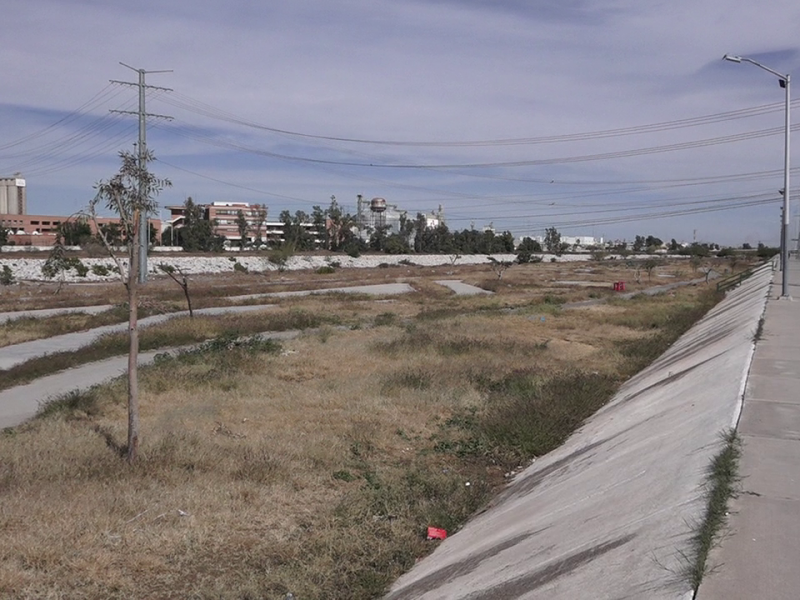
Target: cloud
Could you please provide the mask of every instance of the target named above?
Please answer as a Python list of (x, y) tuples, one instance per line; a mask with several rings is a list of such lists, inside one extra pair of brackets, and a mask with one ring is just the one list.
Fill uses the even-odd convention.
[[(137, 74), (117, 64), (174, 72), (148, 75), (147, 84), (172, 88), (174, 93), (148, 96), (148, 111), (174, 116), (173, 123), (152, 122), (147, 143), (164, 162), (157, 167), (175, 181), (162, 202), (177, 203), (187, 196), (269, 202), (272, 214), (324, 204), (331, 194), (352, 205), (356, 194), (383, 196), (413, 211), (443, 204), (455, 227), (488, 224), (520, 234), (560, 218), (566, 233), (582, 233), (592, 217), (608, 236), (627, 237), (644, 233), (687, 240), (697, 228), (702, 239), (741, 243), (746, 236), (777, 243), (777, 205), (606, 225), (598, 211), (611, 202), (642, 205), (623, 214), (656, 213), (650, 206), (719, 199), (769, 192), (781, 186), (780, 174), (742, 181), (720, 180), (690, 189), (623, 182), (670, 181), (781, 169), (783, 148), (781, 134), (683, 150), (590, 161), (504, 168), (398, 169), (314, 163), (310, 160), (382, 165), (421, 165), (562, 159), (676, 144), (782, 127), (782, 91), (758, 68), (721, 62), (724, 52), (747, 54), (784, 73), (800, 67), (796, 32), (800, 26), (800, 6), (786, 0), (773, 1), (768, 10), (747, 1), (637, 2), (630, 0), (553, 2), (453, 0), (226, 2), (215, 0), (156, 2), (83, 1), (66, 3), (46, 0), (7, 7), (6, 51), (0, 60), (9, 81), (1, 108), (0, 170), (4, 176), (27, 165), (30, 210), (53, 213), (90, 195), (93, 183), (114, 173), (117, 150), (132, 147), (136, 117), (117, 119), (105, 130), (110, 109), (136, 109), (136, 90), (125, 86), (108, 86), (109, 78), (134, 82)], [(533, 144), (448, 147), (358, 144), (282, 135), (231, 122), (235, 120), (325, 136), (391, 141), (453, 141), (560, 136), (674, 121), (774, 104), (773, 112), (699, 125), (608, 137)], [(584, 217), (554, 217), (545, 209), (551, 202), (578, 207)], [(105, 95), (80, 110), (81, 120), (58, 123), (98, 92)], [(32, 141), (6, 148), (6, 143), (45, 131)]]

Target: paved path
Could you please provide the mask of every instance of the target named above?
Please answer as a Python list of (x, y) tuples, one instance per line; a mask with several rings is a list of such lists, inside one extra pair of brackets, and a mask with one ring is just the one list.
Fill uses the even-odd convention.
[(281, 298), (288, 297), (332, 293), (360, 294), (373, 295), (394, 295), (413, 292), (416, 290), (407, 283), (388, 283), (386, 284), (378, 284), (359, 286), (352, 286), (311, 290), (276, 292), (251, 294), (229, 297), (228, 299), (232, 301), (244, 301), (253, 299), (273, 297)]
[[(119, 323), (83, 331), (70, 333), (43, 339), (35, 340), (0, 348), (0, 369), (8, 369), (35, 358), (49, 354), (60, 352), (75, 351), (92, 343), (103, 335), (127, 331), (128, 323)], [(195, 315), (211, 315), (250, 312), (258, 310), (269, 310), (273, 305), (248, 305), (240, 306), (213, 307), (195, 310)], [(150, 316), (139, 320), (139, 327), (151, 326), (177, 317), (189, 315), (188, 311), (177, 312)]]
[(68, 307), (22, 311), (0, 312), (0, 324), (15, 320), (21, 318), (42, 318), (64, 314), (76, 313), (91, 314), (96, 314), (113, 309), (115, 305), (94, 305), (96, 306), (74, 307)]
[(473, 285), (464, 283), (462, 280), (439, 280), (434, 282), (450, 289), (458, 295), (469, 295), (492, 294), (492, 292)]
[(489, 509), (442, 542), (436, 550), (395, 583), (386, 600), (494, 600), (498, 599), (685, 600), (693, 596), (692, 584), (679, 574), (691, 552), (692, 526), (704, 517), (705, 503), (703, 485), (707, 468), (722, 446), (720, 433), (734, 423), (740, 408), (745, 379), (753, 351), (752, 338), (765, 304), (771, 270), (768, 266), (746, 280), (649, 367), (629, 380), (606, 406), (593, 416), (563, 446), (537, 460), (514, 480)]
[[(74, 351), (90, 344), (100, 337), (107, 334), (127, 331), (128, 323), (119, 323), (79, 332), (75, 332), (0, 348), (0, 370), (6, 370), (32, 359), (48, 354), (60, 352)], [(232, 297), (228, 300), (240, 301), (264, 297), (282, 297), (313, 294), (334, 293), (358, 293), (374, 295), (392, 295), (413, 292), (414, 288), (404, 283), (397, 284), (382, 284), (323, 289), (319, 290), (245, 295)], [(193, 312), (198, 315), (214, 315), (247, 312), (272, 309), (275, 305), (246, 305), (244, 306), (227, 306), (198, 309)], [(143, 318), (139, 320), (139, 327), (147, 327), (177, 317), (188, 315), (188, 310)], [(26, 312), (23, 316), (33, 316)]]
[(780, 274), (776, 275), (766, 310), (762, 339), (758, 342), (746, 390), (743, 410), (738, 430), (743, 442), (743, 453), (740, 464), (742, 493), (731, 502), (727, 537), (712, 552), (708, 562), (714, 569), (699, 587), (698, 600), (797, 600), (800, 596), (800, 262), (793, 260), (789, 262), (789, 291), (795, 301), (777, 300), (781, 290)]
[[(13, 427), (34, 416), (41, 405), (53, 398), (71, 391), (84, 390), (123, 375), (127, 372), (128, 356), (124, 355), (80, 366), (40, 378), (28, 384), (0, 391), (0, 428)], [(152, 363), (156, 354), (173, 353), (192, 346), (186, 346), (179, 348), (161, 349), (139, 353), (138, 366), (145, 366)], [(264, 338), (282, 340), (298, 337), (300, 331), (287, 331), (285, 332), (265, 332), (260, 335)]]

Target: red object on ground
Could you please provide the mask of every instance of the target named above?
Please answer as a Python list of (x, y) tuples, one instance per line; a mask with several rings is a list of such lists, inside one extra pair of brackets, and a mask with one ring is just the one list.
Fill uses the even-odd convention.
[(435, 539), (439, 539), (444, 540), (447, 536), (446, 530), (433, 527), (427, 527), (427, 539), (430, 540)]
[(614, 282), (613, 286), (613, 290), (616, 291), (625, 291), (625, 282), (623, 281), (617, 281), (619, 282)]

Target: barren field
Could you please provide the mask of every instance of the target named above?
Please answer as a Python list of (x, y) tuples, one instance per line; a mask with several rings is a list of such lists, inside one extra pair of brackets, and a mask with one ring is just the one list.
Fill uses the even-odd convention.
[[(469, 516), (485, 507), (513, 473), (555, 447), (610, 398), (621, 383), (650, 362), (718, 300), (711, 284), (686, 285), (654, 295), (624, 299), (610, 289), (613, 281), (625, 281), (629, 292), (703, 277), (685, 262), (662, 263), (649, 274), (620, 260), (599, 262), (514, 265), (500, 277), (487, 266), (425, 268), (410, 266), (370, 269), (196, 277), (190, 282), (195, 306), (223, 305), (231, 295), (407, 281), (417, 292), (382, 298), (338, 294), (259, 300), (272, 306), (263, 312), (219, 319), (181, 317), (151, 329), (158, 346), (214, 338), (198, 350), (162, 360), (141, 372), (142, 436), (141, 459), (131, 467), (123, 460), (126, 418), (124, 381), (65, 396), (43, 409), (37, 418), (0, 436), (0, 596), (19, 598), (123, 598), (282, 599), (290, 591), (298, 600), (375, 598), (438, 542), (425, 540), (428, 525), (456, 532)], [(51, 283), (3, 288), (0, 310), (123, 303), (122, 285), (66, 285), (57, 296)], [(1, 326), (0, 344), (8, 345), (119, 318), (99, 315), (26, 320)], [(183, 310), (186, 302), (179, 287), (165, 278), (145, 285), (145, 306), (152, 312)], [(305, 331), (295, 340), (234, 342), (234, 336), (293, 325)], [(496, 293), (459, 297), (435, 281), (455, 278)], [(606, 301), (570, 309), (568, 302)]]

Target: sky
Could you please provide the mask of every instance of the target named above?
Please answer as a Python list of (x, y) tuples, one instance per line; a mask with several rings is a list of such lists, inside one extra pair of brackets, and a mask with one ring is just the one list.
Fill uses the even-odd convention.
[[(28, 213), (69, 215), (87, 207), (96, 185), (117, 172), (120, 150), (133, 151), (139, 125), (135, 115), (110, 111), (137, 111), (139, 98), (136, 84), (139, 73), (119, 63), (153, 72), (146, 75), (147, 143), (156, 158), (150, 169), (173, 184), (157, 198), (161, 206), (182, 204), (188, 196), (199, 202), (229, 201), (266, 203), (271, 221), (283, 210), (311, 212), (313, 205), (328, 206), (332, 198), (354, 213), (357, 195), (382, 198), (413, 215), (442, 206), (449, 229), (492, 227), (518, 236), (537, 235), (554, 226), (563, 234), (631, 240), (636, 234), (730, 245), (778, 244), (783, 187), (785, 95), (776, 76), (753, 65), (722, 60), (724, 53), (748, 57), (782, 74), (800, 73), (800, 4), (795, 1), (643, 0), (307, 0), (246, 2), (241, 0), (36, 0), (5, 0), (3, 42), (0, 106), (0, 177), (21, 173), (27, 182)], [(793, 237), (800, 212), (800, 183), (790, 185)]]

